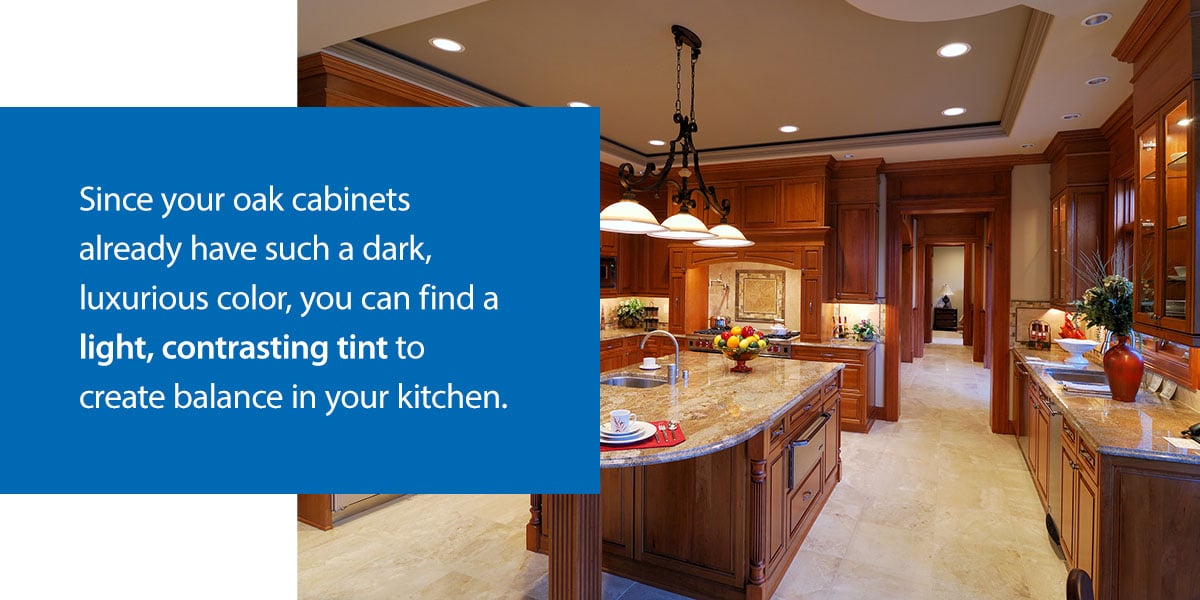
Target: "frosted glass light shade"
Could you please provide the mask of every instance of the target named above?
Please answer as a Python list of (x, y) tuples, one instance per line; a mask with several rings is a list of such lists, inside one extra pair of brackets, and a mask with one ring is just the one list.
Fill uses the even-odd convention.
[(745, 247), (754, 245), (754, 242), (747, 240), (743, 234), (736, 228), (726, 223), (722, 223), (715, 226), (708, 231), (717, 237), (695, 241), (693, 245), (705, 247)]
[(619, 233), (634, 233), (639, 234), (660, 231), (665, 229), (648, 209), (631, 199), (623, 199), (604, 208), (600, 214), (600, 230)]
[(662, 225), (665, 229), (661, 231), (650, 232), (648, 235), (652, 237), (676, 240), (690, 241), (715, 238), (702, 221), (690, 213), (680, 212), (664, 220)]

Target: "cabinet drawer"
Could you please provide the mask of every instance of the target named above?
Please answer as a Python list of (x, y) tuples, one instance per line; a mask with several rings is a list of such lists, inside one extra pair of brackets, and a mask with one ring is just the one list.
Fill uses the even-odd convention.
[(819, 398), (815, 394), (801, 400), (795, 407), (789, 411), (786, 417), (786, 429), (790, 432), (797, 430), (800, 426), (811, 422), (813, 415), (818, 413)]
[(1061, 443), (1063, 448), (1069, 448), (1073, 454), (1075, 453), (1079, 437), (1077, 432), (1068, 419), (1064, 418), (1062, 420), (1061, 435)]
[(811, 517), (810, 513), (815, 501), (821, 494), (823, 481), (821, 465), (819, 460), (811, 469), (800, 484), (789, 492), (788, 505), (788, 515), (789, 537), (795, 535), (807, 519)]
[(863, 352), (858, 350), (842, 348), (829, 348), (806, 346), (792, 346), (791, 357), (795, 359), (825, 362), (839, 362), (861, 366), (863, 362)]
[(606, 340), (600, 342), (600, 351), (602, 354), (607, 351), (618, 350), (623, 350), (626, 338), (618, 338), (616, 339)]
[(1097, 454), (1085, 440), (1077, 434), (1078, 442), (1076, 455), (1078, 455), (1080, 468), (1089, 475), (1094, 482), (1097, 478), (1098, 462)]

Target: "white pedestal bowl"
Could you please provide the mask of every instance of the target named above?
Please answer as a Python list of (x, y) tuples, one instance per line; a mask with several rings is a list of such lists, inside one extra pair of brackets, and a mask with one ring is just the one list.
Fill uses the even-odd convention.
[(1093, 340), (1085, 339), (1058, 338), (1055, 341), (1061, 348), (1072, 355), (1063, 362), (1070, 364), (1083, 365), (1088, 364), (1088, 360), (1083, 357), (1083, 354), (1095, 347), (1099, 343)]

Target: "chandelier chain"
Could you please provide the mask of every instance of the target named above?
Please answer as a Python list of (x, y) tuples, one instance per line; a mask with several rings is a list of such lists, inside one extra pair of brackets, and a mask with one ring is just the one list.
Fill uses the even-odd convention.
[(681, 51), (682, 45), (677, 43), (676, 80), (676, 92), (675, 113), (681, 113)]
[(695, 111), (694, 107), (695, 89), (695, 73), (697, 60), (697, 56), (693, 54), (691, 59), (690, 106), (690, 111), (689, 115), (694, 127), (695, 121)]

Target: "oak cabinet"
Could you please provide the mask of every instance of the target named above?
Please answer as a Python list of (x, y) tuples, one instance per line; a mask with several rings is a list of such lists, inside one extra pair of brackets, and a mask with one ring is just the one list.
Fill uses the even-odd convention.
[(852, 203), (836, 205), (835, 217), (836, 242), (834, 249), (834, 300), (848, 302), (874, 302), (876, 297), (877, 261), (877, 238), (878, 208), (875, 203)]
[(841, 430), (863, 433), (869, 432), (875, 421), (871, 411), (875, 395), (875, 344), (868, 349), (848, 348), (836, 348), (793, 345), (791, 349), (791, 359), (825, 362), (840, 362), (845, 364), (842, 377), (838, 415)]
[(1060, 306), (1081, 298), (1084, 291), (1094, 284), (1088, 277), (1086, 270), (1080, 267), (1086, 262), (1101, 254), (1103, 218), (1107, 185), (1069, 186), (1052, 199), (1051, 234), (1051, 301)]
[[(600, 341), (600, 372), (618, 369), (640, 363), (644, 357), (657, 357), (675, 353), (675, 345), (659, 335), (646, 340), (644, 348), (641, 346), (644, 334), (634, 333), (628, 336)], [(673, 363), (673, 357), (664, 364)]]
[(1186, 90), (1165, 105), (1163, 109), (1148, 116), (1137, 128), (1138, 182), (1135, 199), (1137, 222), (1134, 248), (1135, 330), (1192, 346), (1200, 345), (1200, 329), (1195, 318), (1196, 279), (1194, 272), (1198, 251), (1194, 229), (1197, 215), (1194, 193), (1194, 169), (1189, 158), (1194, 132), (1191, 122), (1189, 94)]
[(809, 177), (794, 179), (784, 180), (780, 205), (778, 226), (782, 229), (790, 229), (820, 227), (826, 224), (825, 206), (826, 200), (824, 189), (825, 177)]
[[(741, 228), (743, 207), (741, 202), (740, 187), (737, 183), (719, 183), (713, 185), (717, 201), (729, 200), (731, 205), (730, 213), (726, 217), (728, 224)], [(706, 210), (702, 206), (698, 206), (696, 213), (710, 229), (720, 223), (721, 217), (716, 211)]]
[(826, 224), (826, 210), (825, 177), (805, 177), (741, 182), (738, 203), (741, 207), (741, 227), (746, 230), (775, 232), (820, 227)]
[[(602, 564), (605, 571), (696, 598), (766, 600), (775, 591), (840, 477), (840, 435), (835, 425), (840, 379), (836, 376), (810, 392), (771, 425), (737, 446), (684, 460), (627, 468), (601, 469), (600, 481)], [(532, 551), (548, 552), (554, 532), (555, 516), (541, 495), (531, 495), (531, 520), (526, 529), (526, 548)], [(789, 444), (803, 441), (803, 449), (793, 452)]]
[(778, 180), (755, 182), (742, 182), (740, 189), (740, 199), (743, 229), (750, 230), (776, 229), (779, 221), (781, 194), (781, 186)]
[(1061, 455), (1061, 504), (1060, 545), (1069, 568), (1079, 568), (1088, 572), (1095, 582), (1097, 575), (1097, 541), (1099, 506), (1097, 478), (1097, 456), (1073, 425), (1064, 417), (1061, 435), (1062, 446)]

